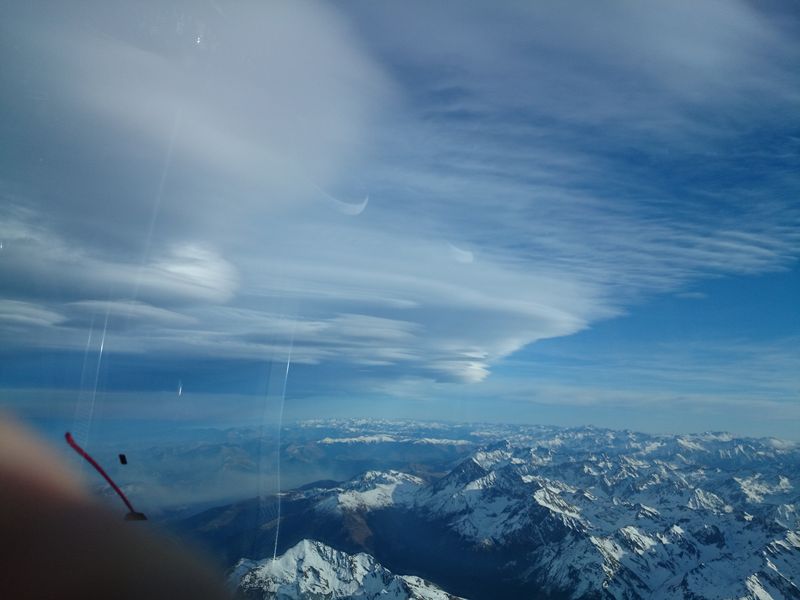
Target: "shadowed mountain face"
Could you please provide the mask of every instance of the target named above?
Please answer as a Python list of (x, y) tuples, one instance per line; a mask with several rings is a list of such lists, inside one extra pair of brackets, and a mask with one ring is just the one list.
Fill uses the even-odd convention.
[[(341, 484), (322, 483), (282, 494), (278, 552), (284, 552), (303, 539), (312, 538), (349, 553), (367, 552), (393, 572), (422, 576), (454, 594), (472, 598), (511, 598), (523, 596), (582, 598), (800, 598), (800, 479), (800, 454), (795, 447), (773, 440), (744, 440), (721, 434), (690, 436), (656, 436), (589, 429), (519, 432), (483, 445), (438, 478), (426, 478), (395, 470), (369, 471)], [(279, 519), (276, 496), (216, 508), (174, 524), (178, 531), (205, 544), (229, 568), (241, 558), (271, 558)]]

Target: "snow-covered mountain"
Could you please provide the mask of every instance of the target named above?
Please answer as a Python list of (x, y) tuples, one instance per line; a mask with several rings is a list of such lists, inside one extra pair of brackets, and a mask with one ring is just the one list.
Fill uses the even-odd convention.
[(606, 595), (616, 598), (800, 598), (800, 461), (796, 448), (769, 440), (740, 440), (724, 435), (666, 437), (585, 429), (538, 440), (536, 447), (500, 442), (479, 450), (441, 479), (431, 484), (400, 472), (368, 473), (334, 489), (305, 491), (306, 496), (317, 497), (316, 511), (374, 511), (393, 506), (444, 524), (467, 543), (485, 550), (514, 548), (518, 555), (505, 565), (505, 573), (549, 592), (579, 598)]
[(265, 600), (323, 600), (346, 599), (373, 600), (459, 600), (434, 585), (418, 577), (397, 575), (382, 566), (370, 555), (363, 553), (352, 555), (337, 550), (317, 541), (304, 539), (274, 560), (270, 558), (259, 561), (243, 559), (235, 566), (231, 575), (231, 582), (236, 588), (238, 597)]
[[(796, 444), (770, 439), (743, 439), (720, 433), (674, 436), (585, 428), (567, 429), (502, 425), (458, 426), (458, 430), (429, 426), (416, 437), (469, 440), (471, 450), (435, 475), (394, 469), (370, 470), (343, 483), (312, 485), (282, 494), (281, 550), (304, 538), (314, 538), (352, 553), (366, 551), (393, 571), (417, 573), (452, 593), (475, 598), (617, 598), (800, 599), (800, 449)], [(277, 521), (272, 498), (267, 497), (202, 513), (186, 524), (186, 529), (225, 551), (223, 559), (233, 562), (245, 554), (239, 548), (256, 547), (256, 556), (271, 555)], [(317, 443), (321, 446), (373, 447), (393, 443), (374, 436), (414, 439), (413, 425), (384, 423), (361, 428), (358, 424), (342, 423), (338, 429), (328, 425)], [(253, 522), (262, 523), (254, 534)]]

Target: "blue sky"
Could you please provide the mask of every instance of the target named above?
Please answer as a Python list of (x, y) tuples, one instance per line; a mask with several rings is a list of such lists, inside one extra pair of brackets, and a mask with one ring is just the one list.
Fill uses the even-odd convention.
[(800, 321), (796, 307), (800, 298), (800, 110), (800, 16), (791, 3), (705, 2), (624, 3), (350, 3), (163, 3), (150, 7), (106, 2), (44, 8), (18, 4), (0, 26), (2, 100), (0, 172), (0, 402), (31, 418), (68, 422), (235, 424), (276, 418), (286, 370), (286, 418), (359, 415), (587, 424), (658, 431), (730, 430), (737, 433), (797, 438), (800, 430)]

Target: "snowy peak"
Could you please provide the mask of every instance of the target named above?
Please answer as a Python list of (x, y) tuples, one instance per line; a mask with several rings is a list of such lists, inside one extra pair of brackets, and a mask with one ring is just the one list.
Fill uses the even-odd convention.
[(697, 487), (692, 493), (691, 497), (687, 503), (687, 507), (694, 510), (706, 510), (732, 512), (732, 507), (728, 505), (717, 495), (712, 492), (707, 492)]
[(424, 481), (418, 477), (397, 471), (391, 470), (386, 472), (376, 471), (369, 471), (333, 490), (318, 506), (319, 510), (336, 512), (347, 511), (367, 511), (396, 506), (409, 506), (413, 504), (416, 493), (425, 485)]
[(488, 471), (479, 464), (475, 459), (471, 457), (459, 465), (434, 485), (434, 490), (438, 492), (459, 489), (487, 475)]
[(403, 600), (459, 600), (454, 596), (448, 594), (436, 586), (418, 577), (396, 575), (382, 566), (370, 555), (363, 553), (353, 555), (342, 552), (315, 540), (302, 540), (279, 557), (257, 561), (241, 559), (232, 572), (231, 583), (236, 587), (237, 597), (270, 600), (316, 599)]

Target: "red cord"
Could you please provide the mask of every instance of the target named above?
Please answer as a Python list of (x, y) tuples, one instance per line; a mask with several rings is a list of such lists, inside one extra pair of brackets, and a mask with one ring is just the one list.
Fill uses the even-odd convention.
[(66, 442), (81, 456), (91, 464), (105, 479), (122, 500), (132, 514), (136, 512), (129, 500), (121, 490), (99, 464), (82, 448), (77, 444), (71, 434), (68, 431), (65, 435)]

